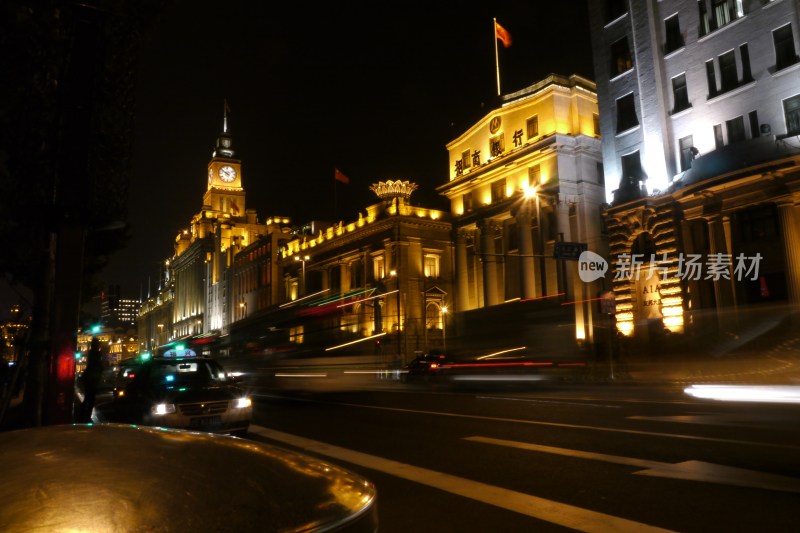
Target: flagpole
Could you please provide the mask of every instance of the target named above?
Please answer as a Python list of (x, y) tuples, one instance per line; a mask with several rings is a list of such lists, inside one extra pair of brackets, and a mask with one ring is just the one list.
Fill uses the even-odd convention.
[(497, 27), (496, 18), (493, 18), (493, 28), (492, 33), (493, 37), (495, 54), (496, 66), (497, 88), (497, 95), (500, 96), (501, 94), (500, 78), (499, 61), (499, 57), (497, 41)]

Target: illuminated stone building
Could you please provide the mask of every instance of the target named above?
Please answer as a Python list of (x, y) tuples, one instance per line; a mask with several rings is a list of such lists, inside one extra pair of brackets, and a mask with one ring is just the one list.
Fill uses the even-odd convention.
[[(281, 227), (259, 223), (255, 210), (247, 209), (241, 161), (235, 158), (226, 112), (223, 119), (223, 129), (217, 139), (216, 147), (208, 164), (207, 186), (201, 210), (193, 216), (189, 225), (176, 236), (173, 256), (166, 263), (166, 277), (153, 301), (144, 303), (142, 308), (143, 338), (155, 346), (171, 341), (205, 333), (225, 335), (234, 316), (235, 307), (230, 297), (232, 289), (231, 270), (235, 255), (261, 237)], [(167, 319), (162, 315), (166, 312), (170, 313)]]
[[(606, 180), (607, 216), (618, 328), (625, 334), (647, 338), (655, 334), (709, 331), (707, 327), (734, 332), (744, 323), (742, 313), (778, 303), (800, 304), (800, 139), (800, 23), (796, 0), (666, 0), (656, 1), (605, 0), (589, 2)], [(630, 266), (637, 260), (642, 263), (640, 272)], [(701, 268), (689, 268), (690, 259)]]
[(449, 199), (453, 215), (457, 288), (456, 306), (463, 321), (461, 332), (491, 343), (523, 343), (530, 346), (551, 342), (562, 349), (593, 338), (592, 307), (588, 302), (600, 288), (579, 281), (575, 260), (554, 260), (554, 249), (559, 241), (585, 244), (589, 250), (603, 254), (606, 245), (601, 230), (601, 206), (605, 201), (598, 112), (594, 83), (578, 76), (551, 75), (545, 79), (500, 99), (502, 103), (447, 146), (450, 163), (449, 181), (437, 189)]
[[(415, 352), (442, 346), (446, 341), (446, 308), (452, 296), (453, 272), (451, 226), (446, 212), (412, 205), (409, 198), (418, 185), (408, 181), (390, 180), (374, 184), (371, 188), (382, 201), (370, 206), (353, 221), (317, 227), (317, 234), (294, 235), (283, 247), (279, 265), (281, 276), (273, 279), (273, 289), (280, 289), (270, 309), (257, 304), (258, 311), (250, 313), (252, 299), (248, 300), (246, 319), (237, 321), (231, 328), (231, 337), (255, 343), (254, 350), (290, 346), (296, 351), (308, 351), (321, 355), (368, 355), (390, 365), (409, 360)], [(258, 260), (254, 253), (237, 257), (237, 270), (253, 268)]]

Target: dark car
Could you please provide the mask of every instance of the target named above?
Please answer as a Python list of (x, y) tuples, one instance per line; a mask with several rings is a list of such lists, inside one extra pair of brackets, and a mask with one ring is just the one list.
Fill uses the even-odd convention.
[(301, 532), (374, 533), (378, 530), (377, 492), (373, 483), (359, 475), (327, 461), (268, 444), (227, 436), (178, 430), (116, 424), (79, 424), (48, 426), (0, 433), (0, 455), (3, 459), (3, 482), (0, 486), (0, 532), (54, 531), (157, 532)]
[(422, 355), (415, 358), (404, 367), (401, 376), (401, 380), (405, 382), (424, 381), (435, 381), (440, 379), (448, 373), (450, 366), (455, 361), (441, 352), (432, 351), (431, 353)]
[(122, 376), (112, 400), (95, 407), (92, 420), (96, 422), (115, 422), (233, 434), (246, 434), (252, 417), (252, 401), (236, 380), (213, 358), (204, 357), (172, 358), (157, 357), (141, 361), (136, 368), (130, 367), (128, 373)]

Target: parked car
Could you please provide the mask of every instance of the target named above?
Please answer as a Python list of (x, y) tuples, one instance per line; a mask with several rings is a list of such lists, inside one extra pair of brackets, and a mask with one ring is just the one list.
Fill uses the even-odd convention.
[(91, 420), (97, 422), (115, 422), (183, 429), (189, 429), (241, 435), (246, 433), (252, 418), (252, 401), (234, 377), (228, 374), (217, 361), (209, 357), (156, 357), (141, 361), (137, 367), (127, 367), (121, 371), (120, 379), (112, 400), (96, 406)]
[(377, 492), (373, 482), (337, 465), (297, 452), (263, 443), (222, 435), (117, 424), (79, 424), (48, 426), (0, 433), (0, 455), (3, 459), (3, 482), (0, 486), (0, 532), (55, 531), (132, 531), (185, 532), (191, 531), (300, 532), (374, 533), (378, 529)]

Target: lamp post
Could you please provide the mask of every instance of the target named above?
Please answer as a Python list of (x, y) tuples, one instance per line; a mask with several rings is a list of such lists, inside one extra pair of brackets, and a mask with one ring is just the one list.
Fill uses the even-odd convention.
[(390, 276), (396, 279), (396, 303), (397, 317), (396, 321), (397, 335), (397, 354), (398, 364), (402, 362), (401, 345), (401, 311), (400, 304), (401, 306), (400, 291), (400, 282), (398, 272), (395, 270), (390, 270)]
[(310, 256), (306, 255), (302, 257), (296, 255), (294, 259), (297, 261), (301, 261), (302, 265), (302, 271), (301, 284), (302, 282), (301, 291), (301, 296), (304, 296), (306, 292), (306, 271), (305, 264), (306, 266), (306, 261), (310, 259)]
[(442, 326), (443, 354), (445, 355), (447, 354), (446, 345), (446, 323), (448, 308), (446, 305), (441, 308), (442, 314)]

